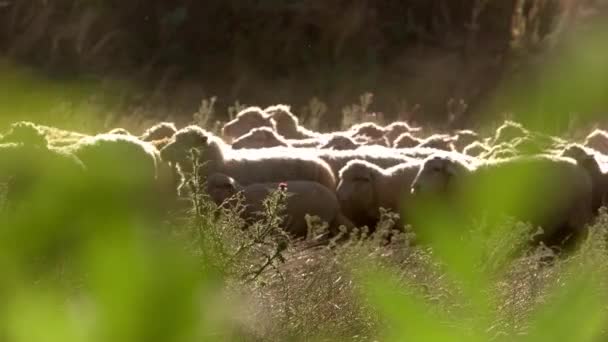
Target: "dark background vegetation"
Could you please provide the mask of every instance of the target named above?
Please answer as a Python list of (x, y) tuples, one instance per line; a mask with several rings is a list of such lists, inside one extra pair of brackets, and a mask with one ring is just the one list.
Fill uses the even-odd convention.
[[(0, 3), (0, 47), (9, 58), (44, 70), (50, 77), (61, 79), (86, 78), (97, 80), (109, 77), (134, 83), (139, 91), (137, 96), (130, 94), (122, 96), (125, 103), (145, 102), (156, 108), (170, 108), (171, 112), (190, 116), (200, 103), (201, 98), (218, 97), (218, 106), (224, 108), (238, 100), (245, 104), (265, 105), (287, 103), (298, 109), (315, 96), (328, 104), (327, 126), (336, 127), (342, 107), (354, 102), (366, 91), (375, 94), (370, 111), (383, 112), (388, 119), (407, 118), (423, 122), (444, 122), (449, 119), (459, 126), (466, 125), (472, 115), (481, 111), (483, 101), (504, 79), (522, 70), (551, 45), (554, 39), (582, 8), (596, 10), (605, 5), (600, 1), (537, 0), (380, 0), (236, 0), (180, 1), (140, 0), (125, 1), (33, 0), (5, 0)], [(466, 108), (457, 109), (458, 117), (447, 117), (455, 111), (447, 105), (450, 99), (466, 102)]]

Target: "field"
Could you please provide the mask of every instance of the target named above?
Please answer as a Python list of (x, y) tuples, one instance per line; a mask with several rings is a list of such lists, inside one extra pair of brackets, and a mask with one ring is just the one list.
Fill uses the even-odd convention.
[[(14, 122), (31, 121), (44, 128), (45, 147), (62, 148), (114, 128), (123, 128), (136, 135), (160, 121), (172, 121), (179, 127), (193, 124), (219, 135), (222, 126), (248, 105), (291, 104), (303, 127), (322, 133), (341, 131), (367, 120), (383, 126), (400, 119), (419, 124), (428, 136), (468, 127), (490, 142), (505, 119), (515, 119), (540, 136), (581, 143), (592, 129), (608, 129), (608, 54), (605, 24), (561, 28), (555, 37), (543, 31), (556, 20), (552, 1), (516, 1), (515, 10), (490, 1), (464, 1), (462, 6), (424, 6), (418, 1), (386, 2), (386, 7), (359, 0), (336, 24), (330, 14), (341, 8), (336, 1), (317, 6), (266, 1), (260, 14), (255, 6), (233, 1), (169, 6), (153, 0), (149, 6), (137, 1), (121, 7), (119, 16), (100, 4), (74, 5), (68, 0), (56, 0), (39, 11), (33, 2), (11, 1), (0, 5), (0, 229), (0, 341), (599, 341), (608, 340), (608, 211), (603, 207), (588, 226), (588, 233), (574, 251), (530, 243), (544, 231), (507, 215), (495, 221), (481, 209), (524, 208), (533, 212), (554, 198), (535, 198), (537, 187), (506, 182), (473, 188), (460, 200), (480, 215), (465, 219), (437, 203), (422, 203), (404, 228), (395, 224), (403, 212), (380, 209), (381, 218), (375, 227), (360, 227), (328, 237), (328, 224), (307, 216), (308, 236), (299, 239), (284, 231), (286, 198), (277, 190), (263, 202), (263, 210), (253, 223), (242, 219), (244, 198), (236, 197), (236, 206), (218, 205), (204, 189), (205, 176), (192, 172), (186, 195), (178, 200), (165, 196), (161, 211), (139, 182), (137, 162), (117, 155), (109, 167), (95, 170), (94, 182), (34, 154), (5, 157), (3, 136)], [(233, 35), (220, 35), (223, 15), (243, 24)], [(29, 187), (15, 201), (9, 187), (22, 175)], [(308, 35), (314, 36), (309, 49), (289, 44)], [(258, 45), (270, 39), (284, 50), (258, 49)], [(133, 14), (144, 11), (159, 20), (156, 26)], [(286, 29), (287, 20), (268, 24), (268, 18), (298, 18), (302, 18)], [(384, 37), (366, 54), (354, 53), (377, 41), (377, 35)], [(606, 6), (604, 1), (580, 1), (590, 8)], [(201, 32), (197, 18), (205, 18), (210, 31)], [(405, 8), (411, 8), (407, 21), (396, 14)], [(249, 29), (258, 34), (256, 39), (245, 36)], [(200, 166), (193, 151), (194, 170)], [(519, 184), (532, 175), (520, 175)]]
[[(40, 182), (23, 206), (14, 207), (1, 200), (3, 236), (2, 256), (4, 273), (1, 291), (6, 304), (2, 316), (2, 333), (7, 340), (160, 340), (436, 340), (597, 340), (605, 337), (606, 303), (608, 213), (597, 217), (584, 244), (575, 253), (561, 253), (543, 246), (533, 247), (525, 243), (537, 230), (533, 227), (507, 218), (498, 226), (485, 226), (482, 220), (461, 226), (454, 221), (442, 221), (441, 212), (420, 214), (428, 219), (414, 228), (394, 232), (394, 216), (387, 211), (373, 236), (355, 229), (346, 240), (320, 245), (313, 240), (327, 227), (311, 222), (309, 239), (295, 240), (280, 230), (282, 203), (279, 194), (267, 200), (265, 214), (246, 231), (237, 206), (233, 209), (220, 208), (203, 193), (191, 193), (193, 206), (184, 206), (161, 219), (142, 216), (125, 203), (105, 201), (103, 189), (115, 184), (96, 184), (92, 187), (74, 188), (74, 179), (51, 183)], [(50, 129), (50, 139), (66, 139), (65, 131)], [(428, 229), (438, 234), (416, 234)], [(516, 201), (527, 201), (524, 193)]]

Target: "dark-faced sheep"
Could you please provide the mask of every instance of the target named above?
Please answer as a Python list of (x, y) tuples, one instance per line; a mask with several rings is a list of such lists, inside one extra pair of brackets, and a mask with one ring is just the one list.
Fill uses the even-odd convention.
[(385, 130), (384, 136), (392, 146), (398, 138), (403, 134), (408, 133), (412, 134), (420, 131), (421, 129), (418, 127), (411, 127), (408, 123), (397, 121), (399, 122), (394, 122), (384, 127), (384, 132)]
[[(380, 218), (380, 207), (402, 214), (410, 197), (410, 185), (418, 173), (419, 163), (415, 162), (402, 164), (386, 169), (381, 168), (368, 162), (355, 160), (348, 163), (340, 172), (340, 181), (337, 188), (337, 195), (344, 214), (358, 226), (367, 226), (373, 231)], [(401, 224), (407, 221), (407, 217), (401, 217), (401, 222), (397, 222), (397, 228), (401, 228)]]
[(157, 141), (172, 137), (177, 131), (175, 124), (171, 122), (161, 122), (147, 129), (140, 137), (141, 140), (149, 142), (153, 141)]
[(273, 127), (270, 116), (258, 107), (249, 107), (239, 112), (233, 120), (225, 124), (222, 129), (222, 135), (226, 140), (230, 142), (235, 139), (246, 134), (255, 128), (264, 127), (274, 128)]
[(415, 137), (410, 133), (402, 133), (398, 138), (394, 140), (393, 147), (396, 148), (410, 148), (415, 147), (421, 144), (421, 140)]
[(417, 196), (432, 196), (435, 200), (451, 202), (459, 213), (464, 212), (471, 218), (482, 214), (491, 224), (495, 224), (500, 217), (507, 215), (543, 228), (545, 232), (536, 238), (549, 246), (560, 245), (565, 241), (567, 246), (571, 246), (585, 235), (585, 229), (592, 217), (592, 182), (585, 170), (572, 159), (547, 156), (521, 157), (498, 161), (487, 161), (474, 166), (468, 165), (456, 159), (432, 156), (425, 161), (412, 185), (412, 192)]
[(177, 164), (184, 173), (192, 172), (192, 163), (189, 159), (190, 149), (197, 149), (200, 169), (203, 175), (207, 175), (217, 172), (224, 173), (245, 185), (256, 183), (277, 182), (299, 180), (316, 181), (334, 191), (336, 183), (334, 175), (327, 163), (316, 157), (301, 155), (295, 149), (275, 148), (251, 150), (247, 149), (239, 150), (233, 150), (224, 144), (216, 137), (197, 126), (188, 126), (178, 131), (171, 140), (160, 152), (163, 160)]
[(598, 129), (596, 129), (586, 137), (584, 144), (585, 146), (593, 149), (604, 154), (608, 154), (608, 132)]
[(357, 149), (360, 145), (354, 140), (347, 136), (340, 134), (334, 134), (322, 145), (319, 147), (320, 149), (343, 150), (353, 150)]
[(276, 133), (273, 129), (266, 127), (260, 127), (252, 130), (248, 133), (240, 137), (233, 141), (232, 145), (231, 145), (233, 149), (239, 149), (248, 148), (252, 149), (257, 148), (266, 148), (280, 146), (286, 147), (291, 145), (282, 137)]
[(307, 237), (308, 227), (305, 216), (309, 215), (318, 217), (323, 221), (329, 224), (330, 232), (336, 235), (341, 224), (350, 229), (353, 225), (341, 212), (339, 203), (334, 192), (316, 182), (304, 181), (288, 181), (281, 183), (261, 183), (242, 186), (232, 178), (224, 174), (216, 173), (208, 177), (206, 184), (207, 192), (217, 205), (225, 203), (238, 192), (242, 191), (245, 202), (244, 218), (250, 222), (261, 219), (257, 214), (264, 211), (263, 202), (272, 191), (281, 189), (286, 192), (285, 207), (285, 212), (279, 214), (284, 216), (282, 228), (296, 237)]
[(263, 110), (270, 116), (273, 126), (277, 133), (287, 139), (304, 139), (315, 138), (320, 135), (301, 126), (298, 119), (291, 111), (290, 107), (286, 105), (274, 105)]

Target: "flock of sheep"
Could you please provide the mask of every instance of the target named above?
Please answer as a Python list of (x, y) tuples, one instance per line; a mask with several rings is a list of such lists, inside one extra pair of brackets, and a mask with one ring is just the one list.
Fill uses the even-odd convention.
[[(296, 237), (307, 236), (306, 214), (317, 216), (329, 225), (331, 234), (337, 234), (340, 228), (368, 227), (372, 232), (381, 218), (381, 207), (401, 214), (396, 228), (411, 224), (415, 232), (416, 201), (432, 198), (435, 204), (445, 206), (466, 217), (481, 215), (486, 202), (487, 208), (518, 190), (525, 200), (505, 203), (499, 212), (544, 228), (536, 239), (548, 245), (570, 244), (585, 236), (587, 226), (608, 199), (608, 133), (597, 129), (578, 143), (532, 131), (515, 122), (507, 121), (490, 136), (483, 137), (471, 130), (454, 131), (447, 134), (430, 134), (405, 122), (395, 122), (384, 127), (371, 123), (360, 123), (342, 132), (318, 133), (302, 127), (287, 105), (278, 105), (263, 109), (253, 106), (242, 111), (222, 128), (221, 137), (195, 125), (178, 129), (173, 123), (161, 123), (150, 128), (139, 137), (121, 129), (94, 136), (68, 132), (50, 137), (50, 128), (27, 122), (14, 123), (0, 138), (0, 182), (8, 181), (9, 201), (19, 201), (19, 195), (41, 179), (71, 178), (82, 177), (91, 183), (116, 185), (103, 189), (130, 204), (137, 203), (143, 208), (159, 208), (189, 197), (193, 174), (201, 176), (200, 184), (194, 184), (220, 206), (230, 205), (235, 195), (241, 191), (245, 202), (244, 219), (253, 219), (262, 208), (262, 200), (270, 193), (278, 190), (287, 192), (284, 229)], [(486, 196), (474, 206), (466, 206), (463, 199), (478, 194)]]

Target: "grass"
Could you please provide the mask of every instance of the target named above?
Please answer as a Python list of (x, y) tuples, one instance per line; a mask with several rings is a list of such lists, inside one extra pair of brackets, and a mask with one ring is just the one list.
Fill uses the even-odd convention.
[[(423, 340), (427, 341), (472, 340), (564, 340), (589, 341), (605, 338), (608, 268), (606, 241), (608, 215), (604, 211), (591, 229), (592, 234), (575, 254), (560, 256), (545, 247), (520, 249), (534, 228), (508, 219), (488, 236), (488, 228), (473, 223), (460, 234), (450, 235), (448, 242), (440, 240), (422, 243), (415, 229), (387, 234), (393, 226), (390, 212), (385, 212), (377, 233), (369, 237), (364, 230), (355, 232), (344, 242), (315, 247), (310, 240), (293, 241), (280, 230), (282, 200), (280, 191), (268, 199), (258, 222), (244, 231), (245, 222), (239, 218), (240, 205), (216, 207), (196, 186), (192, 190), (192, 208), (173, 215), (163, 222), (142, 220), (121, 209), (111, 217), (102, 217), (86, 209), (89, 204), (102, 212), (109, 204), (99, 200), (75, 208), (68, 192), (61, 198), (35, 197), (46, 205), (30, 205), (22, 211), (3, 211), (1, 259), (4, 272), (0, 285), (0, 295), (5, 304), (0, 314), (0, 333), (5, 341), (69, 341), (123, 340), (127, 341), (264, 340)], [(79, 203), (99, 197), (78, 192)]]

